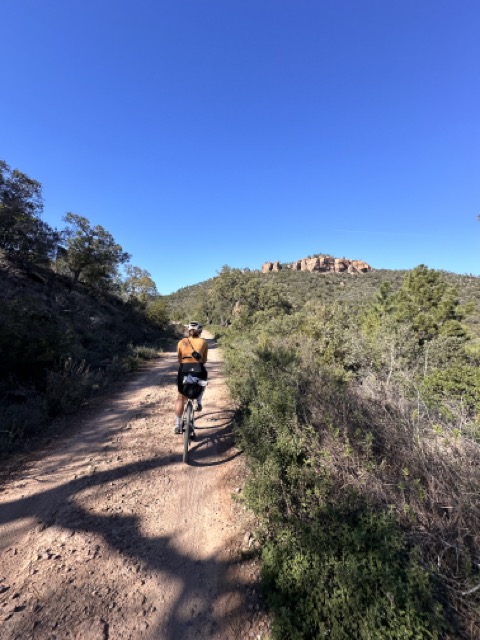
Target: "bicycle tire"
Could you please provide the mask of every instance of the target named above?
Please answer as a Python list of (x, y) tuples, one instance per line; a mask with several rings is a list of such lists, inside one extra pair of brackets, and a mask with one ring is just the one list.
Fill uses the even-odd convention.
[(188, 464), (188, 454), (190, 438), (193, 420), (193, 406), (191, 402), (188, 402), (185, 412), (184, 433), (184, 441), (183, 462)]

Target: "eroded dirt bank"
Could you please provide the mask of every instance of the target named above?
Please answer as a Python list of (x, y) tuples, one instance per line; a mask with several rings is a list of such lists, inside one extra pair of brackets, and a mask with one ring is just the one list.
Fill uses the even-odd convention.
[(172, 409), (175, 397), (176, 353), (167, 353), (152, 366), (136, 375), (110, 399), (95, 403), (76, 418), (69, 437), (62, 437), (2, 488), (0, 502), (0, 639), (144, 639), (187, 640), (193, 638), (268, 638), (266, 617), (258, 610), (256, 561), (240, 561), (248, 516), (231, 497), (241, 486), (244, 465), (234, 445), (231, 430), (232, 412), (221, 371), (221, 354), (210, 340), (209, 383), (202, 412), (197, 419), (197, 440), (192, 446), (189, 466), (182, 463), (182, 438), (173, 434)]

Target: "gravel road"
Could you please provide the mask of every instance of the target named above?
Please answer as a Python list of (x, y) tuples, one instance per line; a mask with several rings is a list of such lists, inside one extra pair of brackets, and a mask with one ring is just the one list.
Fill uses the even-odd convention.
[(233, 412), (223, 378), (221, 352), (210, 338), (209, 383), (204, 400), (204, 410), (196, 420), (197, 438), (191, 449), (189, 465), (182, 464), (182, 437), (173, 435), (173, 406), (175, 398), (176, 353), (170, 352), (132, 376), (108, 398), (94, 400), (65, 427), (42, 452), (22, 462), (21, 469), (9, 475), (0, 492), (0, 640), (61, 640), (65, 639), (92, 640), (155, 639), (164, 640), (268, 638), (268, 623), (258, 596), (258, 562), (245, 552), (253, 547), (248, 514), (232, 496), (241, 494), (245, 462), (233, 442), (231, 425)]

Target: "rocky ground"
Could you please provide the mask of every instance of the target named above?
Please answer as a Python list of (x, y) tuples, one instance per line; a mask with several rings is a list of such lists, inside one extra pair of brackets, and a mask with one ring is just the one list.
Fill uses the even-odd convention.
[(157, 639), (164, 640), (269, 638), (269, 625), (258, 591), (259, 564), (255, 558), (251, 517), (235, 497), (241, 496), (245, 470), (242, 456), (235, 446), (232, 434), (232, 411), (222, 374), (221, 354), (211, 340), (208, 386), (204, 402), (204, 412), (196, 420), (197, 439), (191, 448), (189, 466), (182, 462), (182, 437), (173, 435), (173, 406), (175, 398), (176, 353), (166, 353), (152, 365), (132, 376), (112, 397), (94, 400), (63, 429), (41, 453), (3, 469), (0, 498), (0, 640), (26, 639), (45, 640), (76, 639), (80, 640)]

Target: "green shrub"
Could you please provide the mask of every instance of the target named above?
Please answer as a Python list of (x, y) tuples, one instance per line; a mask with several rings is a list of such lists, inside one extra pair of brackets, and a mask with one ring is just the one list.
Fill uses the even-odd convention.
[(402, 533), (391, 516), (386, 513), (376, 513), (368, 509), (352, 512), (335, 509), (326, 509), (317, 514), (315, 522), (307, 525), (289, 521), (263, 549), (263, 578), (266, 597), (274, 613), (273, 637), (278, 640), (330, 639), (335, 640), (397, 640), (409, 638), (421, 640), (440, 638), (445, 627), (441, 607), (432, 596), (432, 585), (427, 573), (419, 564), (414, 551), (407, 550)]
[(466, 364), (458, 364), (434, 371), (424, 378), (421, 386), (424, 397), (430, 406), (435, 406), (448, 419), (453, 421), (456, 417), (453, 409), (453, 405), (463, 409), (467, 416), (480, 418), (480, 371), (478, 367)]

